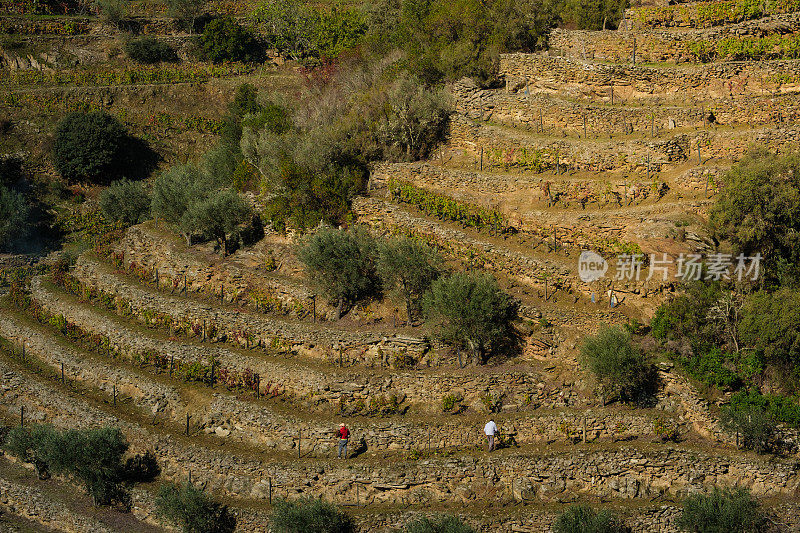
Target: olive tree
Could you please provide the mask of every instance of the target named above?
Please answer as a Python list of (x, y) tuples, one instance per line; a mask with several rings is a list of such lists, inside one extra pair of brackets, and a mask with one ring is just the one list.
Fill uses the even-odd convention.
[(177, 526), (185, 533), (231, 533), (235, 530), (236, 518), (228, 510), (227, 506), (219, 504), (206, 495), (203, 491), (190, 484), (179, 486), (172, 484), (168, 484), (161, 487), (156, 500), (156, 515), (166, 522)]
[(492, 274), (464, 273), (459, 272), (447, 277), (437, 279), (423, 300), (423, 306), (426, 316), (433, 320), (443, 341), (459, 348), (467, 348), (472, 352), (474, 363), (485, 363), (489, 353), (496, 353), (518, 341), (512, 322), (517, 317), (518, 305), (509, 295), (502, 291)]
[(341, 317), (346, 305), (351, 305), (360, 299), (370, 295), (376, 290), (377, 286), (374, 262), (375, 242), (366, 230), (359, 228), (351, 230), (340, 230), (329, 228), (323, 228), (306, 241), (299, 252), (299, 257), (324, 292), (333, 300), (337, 302), (337, 320)]
[(109, 187), (102, 192), (100, 198), (100, 205), (102, 213), (109, 221), (120, 221), (128, 225), (135, 225), (146, 220), (150, 212), (151, 198), (147, 192), (140, 183), (123, 179), (112, 183)]
[(228, 235), (240, 224), (246, 221), (251, 216), (251, 209), (245, 201), (236, 191), (229, 189), (223, 189), (213, 193), (208, 197), (192, 203), (182, 217), (179, 225), (185, 233), (198, 232), (209, 238), (214, 239), (219, 243), (222, 254), (226, 256), (228, 252)]
[(383, 282), (384, 288), (395, 288), (397, 292), (406, 305), (407, 316), (410, 323), (420, 308), (421, 299), (433, 282), (439, 276), (441, 269), (441, 259), (435, 251), (425, 244), (409, 238), (399, 238), (390, 241), (380, 246), (377, 264), (377, 270)]

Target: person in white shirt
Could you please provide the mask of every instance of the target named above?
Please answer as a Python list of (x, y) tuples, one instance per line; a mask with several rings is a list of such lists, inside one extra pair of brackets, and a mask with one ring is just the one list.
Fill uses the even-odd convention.
[(497, 426), (493, 420), (491, 420), (484, 426), (484, 431), (487, 437), (488, 441), (488, 451), (490, 452), (495, 449), (495, 435), (498, 431)]

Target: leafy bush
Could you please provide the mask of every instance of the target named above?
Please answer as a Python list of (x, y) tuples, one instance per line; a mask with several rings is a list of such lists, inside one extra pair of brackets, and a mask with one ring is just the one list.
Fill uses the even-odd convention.
[(773, 293), (762, 291), (752, 294), (745, 302), (742, 312), (742, 319), (738, 328), (742, 341), (764, 355), (767, 361), (780, 364), (788, 364), (795, 367), (800, 366), (800, 291), (783, 288)]
[(13, 242), (26, 236), (27, 232), (27, 224), (30, 210), (24, 195), (3, 185), (0, 185), (0, 249), (4, 250)]
[(449, 515), (434, 517), (422, 517), (407, 524), (404, 528), (404, 533), (474, 533), (474, 529), (468, 525), (462, 522), (459, 518)]
[(778, 281), (784, 285), (800, 282), (800, 242), (793, 237), (800, 229), (800, 154), (795, 153), (779, 156), (763, 151), (752, 151), (722, 177), (724, 186), (711, 210), (710, 217), (711, 227), (718, 237), (728, 239), (737, 250), (747, 256), (761, 255), (767, 281)]
[(308, 498), (297, 501), (276, 500), (270, 517), (269, 530), (275, 533), (354, 533), (356, 529), (352, 518), (347, 514), (341, 511), (334, 505), (319, 499)]
[(33, 426), (32, 428), (20, 427), (11, 430), (6, 440), (6, 450), (22, 460), (34, 463), (39, 471), (45, 470), (72, 477), (81, 482), (97, 504), (108, 504), (116, 502), (128, 507), (130, 506), (130, 497), (121, 485), (124, 470), (121, 460), (128, 448), (127, 441), (118, 428), (106, 428), (82, 430), (58, 430), (48, 426)]
[(263, 50), (261, 45), (255, 37), (252, 32), (242, 27), (233, 19), (229, 17), (223, 17), (211, 21), (205, 25), (200, 40), (201, 48), (206, 58), (216, 63), (229, 61), (258, 62), (263, 60)]
[(516, 51), (532, 51), (546, 47), (550, 29), (555, 21), (554, 3), (536, 0), (433, 0), (429, 1), (386, 2), (374, 8), (369, 41), (377, 48), (400, 48), (406, 53), (409, 71), (428, 85), (469, 76), (486, 85), (497, 82), (497, 69), (500, 53)]
[(408, 238), (398, 238), (383, 244), (379, 247), (377, 270), (383, 282), (384, 288), (395, 288), (401, 299), (405, 303), (408, 320), (412, 321), (417, 312), (421, 307), (421, 301), (424, 294), (439, 275), (441, 270), (441, 259), (435, 251), (425, 244)]
[(474, 362), (481, 363), (486, 362), (488, 356), (517, 348), (518, 338), (512, 324), (517, 315), (518, 305), (509, 295), (502, 291), (492, 274), (456, 273), (450, 276), (437, 279), (423, 299), (424, 314), (437, 324), (440, 336), (444, 342), (462, 348), (467, 348), (472, 352)]
[(734, 365), (735, 361), (735, 355), (727, 353), (716, 347), (714, 347), (709, 350), (695, 354), (687, 358), (680, 359), (681, 363), (692, 376), (706, 384), (721, 388), (736, 388), (742, 384), (742, 379), (737, 373), (726, 366), (726, 364)]
[(761, 453), (767, 452), (773, 445), (773, 439), (776, 429), (776, 423), (763, 408), (748, 406), (737, 407), (725, 406), (720, 413), (720, 423), (724, 430), (741, 438), (740, 442), (743, 447)]
[(129, 58), (140, 63), (151, 64), (162, 62), (173, 62), (178, 60), (177, 54), (173, 48), (167, 44), (151, 36), (142, 37), (128, 40), (125, 44), (125, 50)]
[(104, 112), (81, 113), (77, 112), (68, 115), (58, 124), (53, 147), (53, 157), (56, 168), (65, 179), (72, 181), (82, 180), (97, 181), (118, 175), (120, 171), (120, 161), (126, 157), (124, 152), (128, 134), (124, 127), (118, 120)]
[(150, 211), (151, 198), (139, 182), (135, 182), (123, 179), (112, 183), (109, 187), (102, 192), (100, 198), (100, 207), (104, 217), (111, 221), (120, 221), (127, 225), (134, 225), (142, 222), (148, 218)]
[(236, 191), (229, 189), (222, 189), (211, 194), (206, 198), (192, 203), (181, 219), (180, 226), (185, 233), (198, 232), (207, 238), (218, 240), (223, 257), (228, 254), (228, 237), (238, 225), (246, 221), (252, 213), (249, 206)]
[(101, 17), (106, 21), (116, 25), (125, 17), (126, 14), (127, 0), (94, 0), (94, 6), (99, 12)]
[(165, 0), (169, 14), (177, 20), (185, 23), (190, 30), (194, 30), (195, 22), (202, 14), (207, 0)]
[(288, 0), (261, 3), (252, 14), (253, 21), (261, 28), (268, 46), (277, 49), (279, 53), (296, 60), (335, 58), (345, 51), (354, 48), (359, 42), (367, 30), (367, 23), (363, 14), (356, 10), (335, 6), (328, 10), (320, 10), (307, 3), (301, 3)]
[(337, 320), (348, 305), (352, 304), (360, 299), (373, 294), (377, 289), (377, 278), (374, 264), (376, 243), (366, 230), (359, 228), (348, 231), (323, 228), (305, 242), (299, 252), (300, 258), (308, 270), (308, 274), (312, 276), (330, 298), (338, 302)]
[(711, 494), (692, 494), (684, 500), (682, 513), (677, 523), (682, 529), (707, 533), (750, 533), (761, 531), (764, 525), (764, 515), (757, 502), (746, 489), (721, 489), (715, 488)]
[(755, 389), (748, 389), (750, 390), (740, 391), (732, 396), (730, 400), (730, 407), (738, 411), (745, 411), (750, 409), (754, 409), (767, 412), (769, 416), (792, 427), (800, 427), (800, 403), (796, 397), (791, 397), (773, 394), (762, 394)]
[(616, 29), (624, 14), (625, 9), (628, 7), (628, 0), (602, 0), (598, 1), (586, 0), (566, 0), (563, 11), (561, 15), (565, 22), (575, 25), (579, 29), (599, 30), (610, 29)]
[(581, 363), (594, 373), (600, 383), (608, 390), (617, 395), (624, 401), (648, 402), (655, 395), (657, 387), (657, 374), (654, 366), (642, 350), (633, 344), (630, 334), (617, 327), (603, 327), (597, 335), (586, 338), (581, 348)]
[(553, 525), (553, 533), (623, 533), (625, 529), (612, 513), (606, 510), (598, 512), (587, 506), (583, 505), (574, 505), (561, 514), (556, 520)]
[(229, 512), (227, 507), (212, 500), (202, 491), (190, 484), (180, 487), (169, 483), (161, 488), (155, 503), (157, 516), (169, 523), (181, 528), (184, 533), (231, 533), (235, 530), (236, 518)]

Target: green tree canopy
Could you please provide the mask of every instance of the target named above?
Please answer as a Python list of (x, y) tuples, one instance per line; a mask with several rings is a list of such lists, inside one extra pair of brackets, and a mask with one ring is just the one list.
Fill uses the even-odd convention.
[(27, 232), (27, 223), (30, 210), (23, 194), (0, 184), (0, 249), (5, 249), (16, 240), (25, 236)]
[(223, 189), (212, 193), (206, 198), (192, 203), (182, 217), (180, 222), (180, 226), (184, 232), (199, 232), (208, 238), (218, 240), (223, 256), (228, 254), (228, 235), (240, 224), (246, 221), (251, 215), (251, 209), (242, 197), (235, 191), (231, 189)]
[(56, 168), (63, 177), (70, 181), (108, 181), (122, 173), (121, 162), (127, 158), (125, 151), (128, 134), (124, 127), (118, 120), (103, 111), (85, 113), (77, 112), (68, 114), (57, 126), (53, 149), (53, 158)]
[(307, 240), (300, 250), (299, 256), (308, 270), (308, 273), (329, 297), (337, 303), (337, 320), (347, 306), (376, 292), (377, 284), (374, 262), (376, 243), (367, 230), (360, 228), (345, 231), (329, 228), (323, 228)]
[(624, 12), (628, 5), (628, 0), (566, 0), (561, 16), (566, 23), (574, 25), (579, 29), (595, 30), (616, 29), (624, 16)]
[(201, 48), (205, 56), (211, 61), (218, 63), (227, 61), (258, 62), (263, 60), (263, 48), (251, 31), (241, 26), (231, 17), (222, 17), (213, 20), (206, 24), (200, 37)]
[(169, 523), (179, 527), (185, 533), (233, 533), (236, 525), (236, 518), (229, 512), (227, 507), (214, 501), (203, 492), (191, 484), (180, 486), (168, 484), (161, 487), (155, 503), (157, 516)]
[(384, 288), (395, 288), (398, 294), (406, 306), (408, 320), (412, 321), (420, 309), (422, 297), (441, 272), (442, 264), (441, 259), (435, 251), (426, 244), (409, 238), (397, 238), (389, 241), (380, 246), (377, 264), (378, 273), (383, 281)]
[(129, 505), (130, 499), (121, 484), (124, 470), (122, 459), (128, 448), (128, 444), (120, 429), (111, 427), (81, 430), (59, 430), (47, 425), (13, 428), (7, 437), (5, 446), (8, 451), (23, 460), (37, 465), (37, 469), (64, 475), (71, 477), (82, 483), (97, 503), (106, 504), (117, 502)]
[(714, 232), (722, 238), (728, 239), (738, 251), (748, 256), (759, 254), (763, 257), (762, 264), (767, 275), (783, 284), (796, 283), (800, 278), (800, 206), (800, 154), (795, 153), (779, 156), (762, 150), (751, 152), (725, 174), (723, 181), (724, 185), (710, 213), (710, 223)]
[(100, 198), (100, 207), (105, 218), (111, 221), (120, 221), (129, 226), (144, 222), (148, 217), (150, 212), (151, 198), (140, 182), (136, 182), (123, 179), (112, 183), (109, 187), (102, 192)]
[(518, 340), (513, 324), (518, 308), (517, 303), (507, 294), (501, 290), (495, 278), (490, 274), (467, 273), (459, 272), (447, 277), (439, 278), (432, 284), (430, 292), (425, 295), (423, 302), (425, 314), (435, 322), (443, 341), (460, 348), (467, 348), (473, 353), (473, 361), (482, 363), (486, 361), (487, 355), (497, 353), (512, 346)]
[(772, 293), (761, 291), (757, 292), (748, 297), (744, 304), (739, 330), (742, 342), (762, 353), (768, 362), (795, 367), (800, 366), (800, 291), (784, 288)]
[(618, 327), (603, 327), (596, 336), (587, 337), (581, 347), (581, 361), (597, 378), (604, 387), (624, 400), (643, 402), (653, 397), (657, 383), (655, 369), (648, 357), (641, 349), (633, 344), (630, 334)]

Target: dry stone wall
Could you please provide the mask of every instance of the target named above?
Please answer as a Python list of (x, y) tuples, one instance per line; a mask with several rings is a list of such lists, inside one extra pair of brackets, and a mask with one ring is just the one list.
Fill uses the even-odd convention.
[(741, 22), (737, 24), (690, 30), (674, 31), (657, 28), (644, 28), (633, 22), (637, 14), (635, 10), (629, 10), (627, 19), (623, 21), (619, 30), (611, 31), (568, 30), (557, 28), (551, 32), (549, 42), (551, 53), (576, 59), (629, 63), (633, 63), (634, 41), (636, 62), (674, 62), (678, 63), (695, 61), (694, 55), (689, 52), (687, 44), (697, 40), (712, 41), (729, 37), (742, 37), (747, 36), (762, 37), (766, 35), (796, 33), (800, 28), (800, 13), (777, 14), (760, 19)]
[(707, 490), (716, 485), (736, 485), (749, 487), (756, 496), (796, 495), (798, 490), (798, 463), (794, 461), (770, 461), (743, 455), (720, 457), (696, 450), (677, 450), (662, 446), (646, 451), (626, 447), (611, 449), (588, 449), (570, 448), (562, 452), (503, 454), (428, 459), (389, 464), (354, 461), (345, 464), (333, 461), (275, 460), (267, 462), (244, 454), (230, 455), (155, 433), (96, 411), (80, 399), (64, 397), (47, 385), (18, 375), (4, 363), (0, 362), (5, 384), (0, 387), (0, 401), (11, 416), (24, 404), (31, 418), (51, 421), (62, 427), (117, 425), (127, 434), (133, 453), (153, 449), (162, 464), (162, 479), (182, 481), (190, 470), (193, 480), (215, 494), (263, 500), (268, 499), (270, 479), (276, 496), (321, 496), (338, 503), (354, 503), (357, 490), (360, 503), (466, 503), (476, 500), (500, 502), (510, 499), (545, 502), (572, 501), (580, 494), (591, 497), (622, 499), (650, 498), (664, 494), (681, 497), (691, 491)]
[[(159, 285), (179, 293), (199, 293), (255, 307), (267, 307), (272, 311), (289, 316), (301, 317), (311, 316), (311, 299), (314, 294), (308, 287), (285, 277), (273, 275), (250, 268), (244, 268), (229, 260), (222, 265), (212, 263), (206, 258), (194, 254), (164, 237), (158, 237), (148, 225), (140, 225), (129, 228), (123, 237), (115, 246), (115, 254), (124, 269), (154, 279), (158, 276)], [(317, 306), (317, 315), (321, 320), (325, 318), (327, 306), (321, 298)]]
[(800, 88), (800, 61), (727, 62), (683, 67), (659, 67), (609, 65), (541, 54), (501, 54), (499, 70), (510, 89), (526, 89), (530, 92), (552, 93), (611, 102), (612, 92), (617, 101), (663, 99), (687, 102), (738, 96), (775, 95), (786, 93), (796, 93)]
[[(526, 92), (524, 88), (514, 91), (480, 89), (470, 79), (462, 79), (451, 86), (457, 112), (473, 120), (489, 121), (529, 131), (558, 134), (562, 131), (590, 139), (633, 133), (662, 136), (677, 128), (709, 128), (716, 124), (753, 126), (789, 124), (800, 120), (799, 95), (791, 94), (719, 99), (694, 105), (642, 105), (638, 102), (622, 107), (608, 103), (579, 101), (546, 94)], [(709, 117), (713, 114), (714, 122), (710, 124)]]

